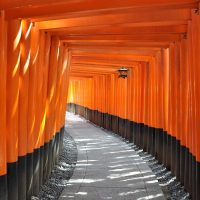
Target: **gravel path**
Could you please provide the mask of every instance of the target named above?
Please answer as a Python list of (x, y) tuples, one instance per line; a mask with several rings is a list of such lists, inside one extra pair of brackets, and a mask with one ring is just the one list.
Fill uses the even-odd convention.
[(74, 169), (77, 161), (77, 149), (76, 144), (73, 138), (65, 131), (63, 142), (63, 150), (61, 154), (60, 155), (58, 163), (53, 170), (49, 179), (41, 188), (38, 197), (32, 197), (32, 200), (52, 200), (50, 199), (56, 200), (58, 199), (63, 190), (66, 186), (68, 181), (73, 174)]

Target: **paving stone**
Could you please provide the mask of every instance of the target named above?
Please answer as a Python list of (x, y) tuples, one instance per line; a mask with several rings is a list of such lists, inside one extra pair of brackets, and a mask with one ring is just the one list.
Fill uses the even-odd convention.
[(67, 132), (74, 138), (78, 149), (78, 159), (76, 168), (72, 177), (69, 181), (67, 186), (61, 195), (59, 199), (90, 200), (112, 199), (117, 200), (142, 200), (155, 198), (156, 199), (164, 199), (162, 191), (155, 176), (146, 163), (129, 144), (124, 142), (113, 134), (111, 134), (106, 131), (87, 122), (87, 121), (72, 114), (68, 114), (68, 125), (66, 128)]

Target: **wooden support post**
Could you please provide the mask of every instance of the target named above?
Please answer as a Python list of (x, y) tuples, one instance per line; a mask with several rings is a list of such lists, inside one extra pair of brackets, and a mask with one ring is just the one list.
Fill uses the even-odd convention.
[(7, 57), (6, 45), (7, 41), (7, 29), (5, 19), (4, 17), (5, 15), (4, 11), (0, 11), (0, 98), (0, 108), (1, 112), (0, 119), (0, 199), (4, 199), (7, 200), (8, 196), (7, 189), (7, 165), (6, 146), (6, 75), (7, 61), (6, 63)]
[(34, 25), (31, 30), (30, 52), (30, 56), (29, 77), (29, 81), (28, 102), (28, 111), (27, 134), (27, 183), (26, 181), (27, 192), (26, 197), (27, 195), (27, 199), (30, 199), (33, 193), (33, 182), (34, 184), (33, 177), (33, 160), (35, 141), (35, 137), (36, 133), (35, 131), (36, 111), (36, 99), (37, 87), (36, 89), (37, 83), (37, 73), (38, 65), (39, 45), (39, 31), (35, 25)]
[[(49, 62), (50, 51), (51, 41), (51, 37), (49, 33), (45, 33), (45, 43), (44, 56), (44, 60), (43, 77), (43, 97), (42, 101), (43, 109), (43, 123), (44, 127), (45, 127), (46, 119), (46, 108), (47, 92), (48, 80)], [(44, 129), (44, 153), (43, 170), (43, 181), (47, 181), (46, 180), (48, 177), (48, 161), (49, 147), (50, 137), (50, 133), (47, 132), (46, 129)]]
[(52, 37), (50, 53), (49, 67), (48, 76), (47, 94), (46, 109), (46, 116), (45, 131), (50, 135), (49, 152), (48, 159), (49, 164), (48, 167), (48, 173), (49, 175), (53, 166), (53, 154), (52, 150), (53, 146), (55, 131), (56, 124), (55, 123), (55, 109), (56, 91), (57, 71), (58, 64), (59, 50), (60, 40), (56, 37)]
[(19, 72), (20, 76), (19, 89), (19, 134), (18, 132), (19, 149), (18, 171), (19, 184), (18, 187), (19, 194), (18, 192), (18, 198), (21, 200), (26, 200), (26, 165), (27, 163), (26, 158), (27, 154), (27, 150), (28, 120), (28, 103), (29, 81), (29, 77), (30, 55), (30, 36), (32, 24), (30, 20), (22, 20), (22, 34), (20, 44), (21, 55), (20, 64), (20, 68)]
[(21, 20), (13, 20), (8, 22), (8, 33), (7, 63), (7, 103), (6, 107), (7, 111), (7, 151), (8, 171), (8, 200), (18, 199), (18, 169), (17, 165), (18, 157), (18, 135), (19, 131), (18, 118), (19, 111), (18, 113), (19, 91), (19, 83), (20, 61), (20, 43), (22, 28), (21, 24)]

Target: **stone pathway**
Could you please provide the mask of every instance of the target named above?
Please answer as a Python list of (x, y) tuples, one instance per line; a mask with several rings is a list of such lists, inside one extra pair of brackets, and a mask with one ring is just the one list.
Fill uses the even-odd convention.
[(131, 145), (124, 142), (119, 138), (92, 124), (81, 118), (70, 113), (68, 113), (66, 130), (75, 140), (78, 150), (78, 159), (74, 173), (60, 197), (60, 200), (68, 199), (81, 200), (99, 200), (103, 199), (124, 200), (132, 200), (165, 199), (165, 198), (156, 178), (152, 171), (146, 163), (136, 152), (131, 146)]

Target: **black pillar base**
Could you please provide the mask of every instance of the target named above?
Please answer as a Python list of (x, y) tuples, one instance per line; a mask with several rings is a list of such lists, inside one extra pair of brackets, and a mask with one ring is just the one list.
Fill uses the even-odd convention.
[(26, 196), (28, 200), (31, 199), (33, 186), (33, 153), (31, 153), (27, 155), (27, 168), (26, 173), (27, 171), (26, 178), (26, 187), (27, 191), (26, 192)]
[(196, 189), (196, 199), (200, 199), (200, 162), (196, 162), (196, 185), (195, 183)]
[(18, 200), (18, 163), (16, 162), (14, 163), (9, 163), (7, 168), (8, 170), (7, 175), (8, 191), (8, 200)]
[(196, 157), (192, 156), (192, 175), (191, 173), (192, 177), (192, 189), (191, 193), (192, 199), (197, 199), (196, 196), (196, 174), (197, 176), (196, 171), (196, 167), (197, 167), (195, 158)]
[(45, 143), (44, 148), (44, 155), (43, 168), (43, 172), (44, 182), (47, 180), (48, 176), (48, 162), (49, 156), (48, 158), (49, 147), (49, 143)]
[(158, 129), (155, 129), (155, 156), (156, 158), (159, 162), (160, 164), (163, 159), (163, 151), (162, 153), (163, 149), (163, 130), (159, 128), (160, 129), (156, 128)]
[(7, 200), (8, 198), (7, 183), (7, 175), (2, 175), (4, 176), (0, 176), (0, 199), (3, 200)]
[(26, 160), (26, 156), (21, 156), (23, 157), (19, 157), (18, 162), (18, 199), (20, 200), (24, 200), (28, 199), (26, 197), (26, 177), (27, 173), (26, 172), (27, 168), (26, 164), (27, 166), (26, 162), (27, 164)]
[(180, 181), (184, 186), (184, 179), (185, 173), (184, 175), (185, 171), (185, 158), (186, 148), (184, 146), (180, 146)]
[(44, 146), (40, 147), (40, 169), (39, 182), (39, 186), (43, 185), (44, 181), (43, 175), (44, 161)]
[(52, 140), (50, 140), (49, 143), (48, 159), (48, 168), (47, 172), (48, 170), (48, 175), (47, 176), (49, 177), (51, 173), (52, 167), (52, 158), (53, 160), (52, 156), (53, 152), (52, 151), (53, 143), (52, 145)]
[(33, 195), (35, 195), (35, 196), (39, 193), (40, 183), (40, 149), (36, 149), (33, 154)]
[(176, 147), (175, 145), (176, 149), (176, 162), (175, 173), (178, 180), (180, 180), (180, 167), (181, 169), (180, 165), (181, 159), (180, 153), (181, 155), (180, 141), (176, 139)]

